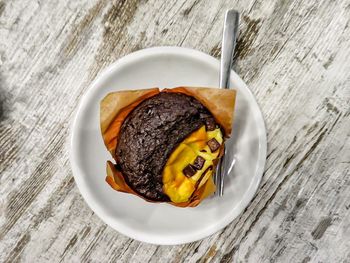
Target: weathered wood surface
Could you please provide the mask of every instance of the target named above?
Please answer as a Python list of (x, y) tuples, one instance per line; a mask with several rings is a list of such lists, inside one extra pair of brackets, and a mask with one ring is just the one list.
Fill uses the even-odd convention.
[[(350, 262), (350, 4), (349, 0), (327, 1), (276, 0), (226, 1), (199, 0), (99, 1), (41, 1), (0, 1), (0, 176), (0, 262), (81, 262), (209, 262)], [(165, 45), (192, 47), (219, 57), (222, 25), (224, 9), (235, 8), (242, 12), (241, 32), (236, 59), (237, 70), (256, 96), (264, 115), (268, 132), (268, 157), (263, 179), (258, 192), (249, 207), (238, 218), (222, 231), (199, 242), (176, 246), (158, 246), (141, 243), (123, 236), (104, 224), (85, 204), (74, 182), (68, 159), (68, 135), (70, 122), (81, 97), (100, 70), (119, 58), (133, 51), (147, 47)]]

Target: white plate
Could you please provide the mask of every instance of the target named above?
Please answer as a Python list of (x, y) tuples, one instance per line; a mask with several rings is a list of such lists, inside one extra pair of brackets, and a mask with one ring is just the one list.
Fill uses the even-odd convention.
[(259, 108), (251, 92), (235, 72), (231, 71), (231, 86), (237, 90), (235, 121), (232, 137), (227, 143), (227, 147), (233, 147), (236, 162), (225, 181), (225, 193), (222, 198), (212, 197), (205, 200), (196, 208), (180, 208), (165, 204), (159, 204), (149, 203), (135, 196), (114, 191), (105, 181), (105, 170), (106, 160), (113, 160), (105, 147), (100, 133), (99, 122), (99, 102), (108, 92), (120, 90), (156, 87), (160, 88), (182, 86), (217, 86), (219, 81), (219, 61), (208, 55), (195, 50), (176, 47), (158, 47), (139, 51), (126, 56), (114, 63), (101, 73), (92, 84), (82, 99), (72, 126), (70, 160), (77, 185), (83, 197), (94, 212), (105, 222), (119, 232), (134, 239), (155, 244), (180, 244), (195, 241), (206, 237), (225, 227), (242, 212), (252, 199), (259, 185), (263, 172), (266, 156), (266, 134), (263, 118)]

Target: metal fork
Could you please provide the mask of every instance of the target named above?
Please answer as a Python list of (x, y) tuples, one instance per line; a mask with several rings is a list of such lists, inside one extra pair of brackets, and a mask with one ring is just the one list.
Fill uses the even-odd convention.
[[(220, 82), (219, 87), (223, 89), (229, 89), (230, 77), (231, 66), (233, 58), (234, 51), (236, 44), (236, 40), (238, 35), (239, 15), (238, 11), (232, 9), (226, 11), (224, 25), (222, 43), (221, 54), (220, 77)], [(215, 183), (217, 187), (216, 195), (223, 196), (224, 188), (224, 178), (227, 173), (227, 156), (229, 156), (228, 151), (231, 151), (233, 149), (225, 149), (225, 155), (221, 158), (216, 170)]]

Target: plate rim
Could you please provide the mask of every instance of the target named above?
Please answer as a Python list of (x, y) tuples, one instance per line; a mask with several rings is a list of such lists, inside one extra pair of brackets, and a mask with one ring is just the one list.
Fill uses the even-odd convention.
[(257, 161), (258, 168), (255, 172), (253, 179), (239, 203), (237, 204), (238, 208), (234, 210), (230, 213), (218, 224), (197, 234), (193, 234), (182, 238), (178, 238), (174, 239), (136, 232), (131, 230), (127, 231), (125, 227), (121, 227), (120, 224), (116, 224), (115, 219), (106, 214), (94, 199), (89, 194), (87, 190), (87, 186), (82, 177), (83, 172), (77, 163), (77, 148), (74, 143), (77, 132), (77, 124), (83, 108), (90, 100), (92, 95), (98, 84), (112, 75), (119, 68), (140, 58), (146, 58), (147, 56), (172, 54), (173, 55), (184, 55), (189, 58), (202, 60), (214, 67), (219, 67), (221, 61), (203, 52), (194, 49), (174, 46), (161, 46), (143, 49), (130, 53), (118, 59), (100, 71), (82, 96), (75, 111), (75, 114), (70, 126), (69, 139), (69, 159), (72, 169), (73, 176), (79, 191), (84, 200), (93, 212), (105, 223), (121, 234), (139, 241), (157, 245), (176, 245), (189, 243), (203, 239), (221, 230), (229, 224), (240, 215), (253, 199), (257, 191), (263, 176), (266, 162), (267, 150), (267, 138), (265, 122), (261, 109), (254, 95), (244, 81), (231, 68), (231, 79), (233, 75), (235, 82), (241, 82), (240, 84), (245, 86), (247, 91), (252, 98), (252, 102), (256, 104), (258, 111), (255, 111), (254, 118), (258, 117), (262, 121), (258, 125), (263, 132), (259, 137), (259, 155)]

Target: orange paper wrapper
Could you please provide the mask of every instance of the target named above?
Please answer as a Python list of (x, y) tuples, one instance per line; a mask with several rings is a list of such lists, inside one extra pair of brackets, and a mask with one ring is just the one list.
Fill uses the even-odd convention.
[[(204, 105), (212, 114), (218, 123), (223, 128), (226, 139), (230, 136), (233, 122), (233, 114), (235, 103), (236, 91), (223, 89), (195, 87), (178, 87), (171, 89), (165, 89), (161, 91), (157, 88), (138, 90), (119, 91), (110, 93), (101, 101), (100, 108), (100, 124), (102, 136), (105, 144), (112, 157), (116, 159), (115, 152), (119, 132), (123, 122), (130, 112), (139, 104), (146, 99), (151, 97), (161, 92), (171, 92), (182, 93), (194, 97)], [(149, 202), (157, 202), (148, 199), (140, 195), (131, 188), (127, 183), (122, 173), (116, 169), (112, 162), (107, 161), (107, 171), (106, 182), (114, 189), (118, 191), (136, 195)], [(195, 207), (204, 199), (215, 192), (216, 188), (211, 175), (208, 180), (199, 188), (195, 190), (190, 200), (186, 202), (181, 203), (167, 202), (170, 204), (180, 207)], [(220, 150), (220, 158), (223, 154), (223, 145)]]

